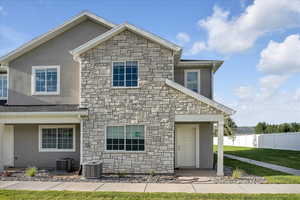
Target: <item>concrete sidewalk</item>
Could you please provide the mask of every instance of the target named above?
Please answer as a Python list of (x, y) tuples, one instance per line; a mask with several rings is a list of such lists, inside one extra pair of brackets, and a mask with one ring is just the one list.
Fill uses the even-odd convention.
[(44, 191), (48, 190), (57, 191), (105, 191), (128, 192), (176, 192), (199, 193), (271, 193), (275, 194), (282, 193), (296, 193), (300, 194), (300, 184), (172, 184), (140, 183), (105, 183), (75, 182), (45, 182), (23, 181), (0, 181), (0, 189), (15, 190), (27, 190)]
[(228, 154), (224, 154), (224, 156), (229, 158), (237, 160), (251, 164), (267, 168), (277, 171), (278, 171), (293, 175), (300, 176), (300, 170), (295, 169), (282, 166), (268, 163), (254, 160), (246, 158), (233, 155)]

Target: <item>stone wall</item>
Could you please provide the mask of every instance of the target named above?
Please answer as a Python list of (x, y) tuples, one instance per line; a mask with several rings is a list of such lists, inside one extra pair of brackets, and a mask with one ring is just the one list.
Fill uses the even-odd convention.
[[(153, 169), (156, 173), (174, 173), (174, 123), (175, 113), (180, 114), (194, 113), (203, 114), (208, 114), (217, 113), (218, 111), (165, 85), (165, 79), (173, 80), (173, 71), (174, 63), (173, 52), (134, 33), (126, 30), (81, 55), (81, 106), (89, 109), (89, 117), (83, 121), (83, 162), (89, 161), (102, 160), (104, 163), (104, 173), (112, 173), (123, 172), (134, 173), (146, 173)], [(145, 152), (111, 152), (105, 151), (105, 130), (107, 125), (124, 125), (127, 124), (138, 124), (145, 125), (146, 130), (145, 135)], [(138, 61), (139, 67), (139, 88), (112, 88), (111, 70), (113, 61), (123, 61), (129, 60)]]

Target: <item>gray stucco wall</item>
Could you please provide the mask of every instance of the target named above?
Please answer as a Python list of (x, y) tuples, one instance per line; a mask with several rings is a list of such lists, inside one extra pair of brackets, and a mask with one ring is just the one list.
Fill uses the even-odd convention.
[(212, 98), (212, 81), (211, 83), (212, 75), (211, 71), (212, 72), (210, 67), (183, 67), (176, 67), (175, 65), (174, 74), (174, 81), (184, 86), (184, 81), (185, 75), (184, 70), (199, 69), (201, 70), (200, 75), (200, 94), (201, 94), (209, 98)]
[[(174, 173), (174, 157), (175, 153), (174, 138), (175, 114), (220, 114), (221, 112), (212, 107), (186, 95), (181, 92), (170, 87), (165, 84), (166, 79), (174, 80), (173, 74), (174, 60), (172, 51), (161, 46), (129, 31), (124, 31), (81, 55), (81, 106), (89, 109), (89, 117), (83, 121), (83, 161), (98, 161), (100, 160), (104, 162), (104, 173), (112, 173), (123, 172), (132, 173), (148, 173), (151, 169), (158, 173)], [(144, 124), (146, 129), (145, 138), (145, 152), (110, 152), (105, 150), (105, 132), (106, 126), (113, 125), (125, 125), (128, 124)], [(139, 65), (139, 88), (111, 88), (111, 71), (112, 61), (129, 60), (138, 61)]]
[[(89, 20), (86, 20), (65, 32), (43, 44), (29, 52), (21, 56), (9, 63), (9, 89), (8, 104), (12, 105), (45, 104), (79, 104), (79, 64), (74, 61), (69, 51), (75, 48), (101, 34), (107, 31), (107, 28), (99, 24), (97, 24)], [(61, 82), (60, 95), (48, 95), (44, 96), (40, 95), (31, 96), (31, 80), (32, 66), (44, 66), (46, 65), (60, 65), (60, 72)]]
[(213, 168), (213, 124), (211, 123), (200, 123), (199, 125), (199, 129), (200, 147), (200, 168)]
[(38, 125), (14, 125), (14, 147), (15, 167), (26, 167), (33, 166), (41, 168), (55, 168), (56, 160), (60, 158), (65, 158), (67, 157), (75, 159), (76, 163), (75, 163), (77, 168), (79, 166), (80, 158), (80, 126), (76, 124), (76, 152), (39, 152), (39, 140)]

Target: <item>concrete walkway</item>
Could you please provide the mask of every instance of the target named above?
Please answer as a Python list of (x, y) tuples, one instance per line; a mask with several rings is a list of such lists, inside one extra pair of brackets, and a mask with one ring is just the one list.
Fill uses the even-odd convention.
[(22, 181), (0, 181), (0, 189), (13, 190), (27, 190), (44, 191), (48, 190), (57, 191), (105, 191), (128, 192), (176, 192), (199, 193), (271, 193), (275, 194), (282, 193), (295, 193), (300, 194), (300, 184), (176, 184), (136, 183), (106, 183), (74, 182), (44, 182)]
[(300, 176), (300, 170), (295, 169), (291, 168), (285, 167), (278, 165), (268, 163), (254, 160), (246, 158), (236, 156), (227, 154), (224, 154), (224, 156), (229, 158), (237, 160), (248, 163), (259, 166), (271, 169), (273, 170), (282, 172), (293, 175)]

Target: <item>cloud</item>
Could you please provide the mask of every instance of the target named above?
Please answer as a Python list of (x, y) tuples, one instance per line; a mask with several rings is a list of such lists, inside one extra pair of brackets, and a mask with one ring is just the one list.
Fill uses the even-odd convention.
[(7, 14), (7, 13), (4, 9), (4, 7), (0, 5), (0, 15), (4, 15), (3, 16)]
[(300, 101), (300, 88), (298, 88), (295, 93), (293, 97), (294, 100), (296, 101)]
[(185, 44), (189, 42), (190, 42), (190, 37), (187, 33), (181, 32), (177, 34), (176, 37), (176, 38), (180, 44)]
[(235, 91), (235, 95), (241, 100), (247, 100), (245, 101), (252, 100), (255, 96), (255, 89), (251, 86), (242, 86), (238, 87)]
[(260, 96), (264, 99), (268, 97), (270, 97), (276, 93), (280, 87), (289, 77), (289, 76), (272, 75), (268, 75), (263, 77), (260, 79)]
[(200, 41), (196, 41), (198, 42), (193, 43), (192, 47), (189, 52), (191, 55), (195, 55), (199, 53), (207, 48), (205, 42)]
[(254, 0), (252, 4), (245, 8), (244, 12), (237, 16), (230, 16), (230, 12), (222, 9), (216, 6), (214, 7), (212, 16), (201, 20), (197, 24), (208, 32), (208, 38), (207, 45), (208, 49), (217, 51), (224, 54), (227, 54), (244, 51), (252, 47), (257, 39), (267, 33), (279, 30), (296, 27), (300, 27), (300, 0)]
[(289, 36), (281, 43), (273, 41), (270, 41), (268, 45), (261, 53), (261, 57), (258, 65), (258, 69), (263, 72), (265, 73), (280, 74), (291, 74), (296, 72), (300, 72), (300, 58), (299, 54), (300, 50), (300, 35), (296, 34), (295, 35), (291, 35)]

